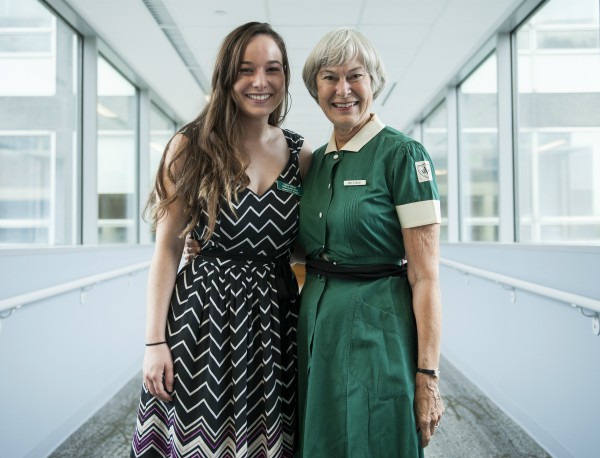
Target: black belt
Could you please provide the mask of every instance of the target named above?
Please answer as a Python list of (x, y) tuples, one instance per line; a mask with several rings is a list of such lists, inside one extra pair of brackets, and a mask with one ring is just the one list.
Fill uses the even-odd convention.
[(398, 276), (407, 277), (407, 263), (401, 265), (389, 264), (366, 265), (360, 266), (347, 266), (335, 264), (331, 262), (323, 261), (319, 260), (307, 259), (306, 264), (306, 272), (331, 278), (354, 280), (372, 280), (392, 276)]
[(275, 264), (275, 275), (278, 298), (278, 302), (283, 303), (287, 303), (298, 298), (298, 287), (296, 279), (290, 265), (290, 260), (289, 256), (282, 256), (277, 258), (261, 255), (251, 255), (240, 253), (232, 253), (221, 250), (211, 250), (200, 253), (199, 257), (222, 259), (255, 263), (262, 264)]

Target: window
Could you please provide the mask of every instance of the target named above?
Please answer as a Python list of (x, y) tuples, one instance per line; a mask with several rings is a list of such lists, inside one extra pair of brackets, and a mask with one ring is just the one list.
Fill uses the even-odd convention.
[(459, 86), (459, 157), (461, 182), (460, 187), (461, 223), (461, 241), (497, 241), (499, 236), (498, 191), (498, 133), (497, 70), (496, 55), (492, 54)]
[(138, 119), (137, 114), (137, 89), (103, 58), (98, 58), (98, 100), (97, 104), (98, 122), (98, 166), (97, 170), (98, 186), (98, 243), (137, 243), (138, 208), (137, 203), (137, 143), (136, 136)]
[(442, 221), (440, 238), (443, 242), (448, 240), (448, 179), (447, 175), (448, 165), (447, 136), (447, 121), (446, 106), (443, 102), (423, 121), (423, 144), (431, 156), (434, 167), (440, 195), (441, 213)]
[(0, 244), (37, 244), (58, 245), (78, 243), (78, 232), (76, 215), (77, 179), (76, 173), (79, 117), (79, 98), (80, 38), (74, 31), (35, 0), (0, 1), (0, 134)]
[(598, 42), (599, 4), (597, 0), (551, 0), (516, 31), (517, 65), (517, 124), (518, 146), (517, 168), (518, 240), (524, 242), (568, 243), (598, 243), (600, 239), (600, 125), (600, 65)]

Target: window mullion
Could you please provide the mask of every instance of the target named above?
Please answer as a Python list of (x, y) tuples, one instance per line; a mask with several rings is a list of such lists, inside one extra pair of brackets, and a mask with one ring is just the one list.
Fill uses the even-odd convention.
[(98, 168), (97, 133), (97, 71), (98, 49), (96, 38), (87, 36), (83, 41), (83, 70), (84, 80), (82, 89), (83, 109), (82, 136), (82, 158), (81, 162), (82, 192), (81, 208), (82, 228), (82, 243), (86, 245), (96, 245), (98, 241), (98, 228), (97, 224), (98, 214), (97, 172)]
[(459, 205), (459, 188), (458, 145), (458, 116), (456, 87), (453, 86), (447, 90), (446, 96), (447, 118), (447, 161), (448, 197), (447, 195), (448, 242), (458, 242), (460, 237), (459, 224), (460, 220)]
[(513, 78), (511, 44), (511, 38), (509, 33), (498, 34), (497, 53), (498, 97), (498, 114), (499, 188), (499, 241), (503, 243), (511, 243), (515, 241), (515, 213), (514, 158), (513, 111), (514, 107), (512, 82)]

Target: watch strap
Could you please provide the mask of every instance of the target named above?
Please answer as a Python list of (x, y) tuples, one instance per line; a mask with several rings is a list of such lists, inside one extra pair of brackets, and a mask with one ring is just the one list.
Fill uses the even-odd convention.
[(421, 373), (432, 376), (437, 377), (439, 377), (440, 372), (439, 369), (428, 369), (418, 368), (417, 367), (416, 372)]

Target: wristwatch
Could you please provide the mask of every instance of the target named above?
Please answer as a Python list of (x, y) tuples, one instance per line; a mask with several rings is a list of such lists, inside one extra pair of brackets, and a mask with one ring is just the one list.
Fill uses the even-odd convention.
[(439, 369), (428, 369), (418, 368), (417, 367), (416, 372), (425, 374), (433, 376), (439, 378), (440, 373)]

